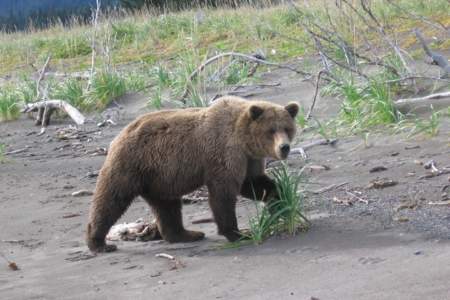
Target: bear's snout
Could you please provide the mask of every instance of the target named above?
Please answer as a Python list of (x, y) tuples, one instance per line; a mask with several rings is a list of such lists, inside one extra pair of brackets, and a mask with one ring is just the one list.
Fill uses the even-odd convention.
[(283, 144), (281, 145), (280, 146), (280, 152), (283, 159), (285, 159), (288, 155), (290, 151), (290, 145), (288, 144)]

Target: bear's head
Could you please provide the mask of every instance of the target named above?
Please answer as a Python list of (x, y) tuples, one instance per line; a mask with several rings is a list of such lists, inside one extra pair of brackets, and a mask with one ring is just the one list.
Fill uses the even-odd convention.
[(244, 117), (246, 120), (246, 128), (243, 140), (246, 144), (249, 155), (255, 158), (260, 158), (271, 157), (277, 159), (286, 159), (290, 151), (290, 145), (296, 133), (296, 129), (295, 118), (299, 110), (299, 105), (293, 102), (283, 106), (261, 101), (253, 103), (248, 107)]

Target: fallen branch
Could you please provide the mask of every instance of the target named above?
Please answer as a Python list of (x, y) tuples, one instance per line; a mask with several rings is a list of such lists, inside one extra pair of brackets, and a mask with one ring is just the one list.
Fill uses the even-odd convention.
[(175, 260), (175, 257), (171, 255), (164, 253), (159, 253), (155, 255), (155, 257), (164, 258), (171, 260)]
[(398, 105), (407, 104), (411, 104), (420, 103), (427, 100), (433, 99), (437, 99), (446, 98), (450, 97), (450, 91), (447, 92), (439, 93), (427, 95), (428, 96), (414, 98), (400, 99), (394, 102), (396, 106)]
[(450, 74), (450, 65), (447, 58), (441, 54), (435, 51), (432, 51), (427, 45), (422, 35), (418, 29), (415, 29), (414, 31), (418, 39), (427, 55), (432, 59), (433, 63), (434, 63), (443, 69), (444, 73), (441, 77), (442, 78), (449, 78)]
[(335, 145), (335, 144), (337, 141), (337, 139), (331, 139), (333, 140), (325, 139), (319, 139), (321, 140), (314, 141), (306, 144), (302, 146), (291, 149), (290, 154), (294, 155), (296, 154), (300, 154), (304, 160), (305, 158), (306, 160), (307, 156), (305, 150), (313, 147), (319, 145)]
[(317, 75), (316, 85), (315, 87), (315, 91), (312, 103), (305, 118), (306, 120), (310, 120), (312, 113), (313, 110), (315, 106), (316, 100), (318, 95), (320, 80), (322, 74), (328, 72), (328, 71), (324, 69), (320, 71), (319, 71)]
[(38, 116), (36, 121), (37, 125), (41, 124), (44, 128), (49, 125), (51, 115), (54, 111), (54, 110), (58, 109), (62, 110), (68, 114), (77, 125), (82, 125), (85, 121), (85, 117), (74, 107), (65, 101), (61, 100), (46, 100), (48, 101), (43, 101), (27, 104), (22, 111), (23, 113), (34, 112), (38, 111)]
[(188, 83), (185, 87), (184, 91), (181, 97), (181, 101), (185, 103), (185, 99), (189, 93), (188, 84), (192, 82), (199, 73), (204, 70), (205, 67), (214, 62), (224, 57), (234, 57), (245, 60), (261, 64), (272, 66), (279, 68), (286, 69), (290, 70), (298, 74), (301, 74), (306, 76), (310, 76), (310, 74), (306, 72), (297, 69), (288, 65), (284, 65), (264, 60), (251, 55), (248, 55), (236, 52), (227, 52), (212, 57), (208, 59), (193, 71), (188, 78)]
[(448, 201), (441, 201), (433, 202), (429, 202), (428, 205), (444, 206), (450, 205), (450, 200), (446, 200)]
[(319, 189), (315, 191), (312, 191), (313, 194), (319, 194), (330, 191), (331, 190), (336, 189), (349, 183), (347, 182), (342, 182), (344, 183), (336, 184), (332, 184), (326, 187)]
[(9, 151), (4, 153), (4, 155), (8, 155), (17, 154), (27, 151), (30, 147), (31, 146), (26, 146), (25, 148)]
[(409, 20), (412, 18), (418, 20), (419, 20), (433, 27), (444, 31), (448, 34), (450, 34), (450, 32), (445, 25), (438, 21), (433, 21), (421, 15), (418, 15), (413, 13), (409, 11), (409, 9), (401, 7), (401, 6), (395, 3), (395, 1), (389, 0), (387, 2), (398, 10), (409, 16), (403, 19)]

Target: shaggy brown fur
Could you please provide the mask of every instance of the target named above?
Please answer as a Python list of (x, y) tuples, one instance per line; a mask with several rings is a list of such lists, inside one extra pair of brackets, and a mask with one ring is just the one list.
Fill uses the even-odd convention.
[(296, 132), (294, 119), (299, 109), (297, 103), (290, 103), (285, 107), (261, 101), (248, 101), (235, 97), (224, 97), (208, 108), (198, 108), (153, 112), (142, 116), (128, 125), (112, 142), (105, 162), (100, 172), (90, 214), (87, 230), (87, 241), (89, 249), (95, 252), (115, 251), (116, 247), (105, 243), (105, 237), (111, 227), (125, 211), (135, 197), (142, 196), (153, 209), (157, 220), (158, 229), (163, 239), (169, 242), (191, 242), (204, 238), (204, 233), (186, 230), (183, 226), (181, 208), (181, 197), (204, 185), (208, 187), (209, 201), (219, 233), (223, 235), (231, 242), (240, 238), (235, 211), (236, 197), (240, 194), (245, 197), (266, 200), (276, 193), (274, 182), (264, 173), (264, 158), (269, 157), (285, 159), (289, 152), (289, 146)]

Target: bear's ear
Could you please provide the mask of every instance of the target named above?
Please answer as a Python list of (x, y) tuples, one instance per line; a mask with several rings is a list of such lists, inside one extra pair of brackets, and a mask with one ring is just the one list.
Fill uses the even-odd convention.
[(292, 102), (285, 106), (285, 108), (291, 116), (293, 118), (295, 118), (297, 115), (299, 110), (299, 106), (298, 103)]
[(255, 105), (252, 105), (249, 110), (252, 120), (256, 120), (257, 118), (263, 114), (264, 110), (264, 109), (259, 106)]

